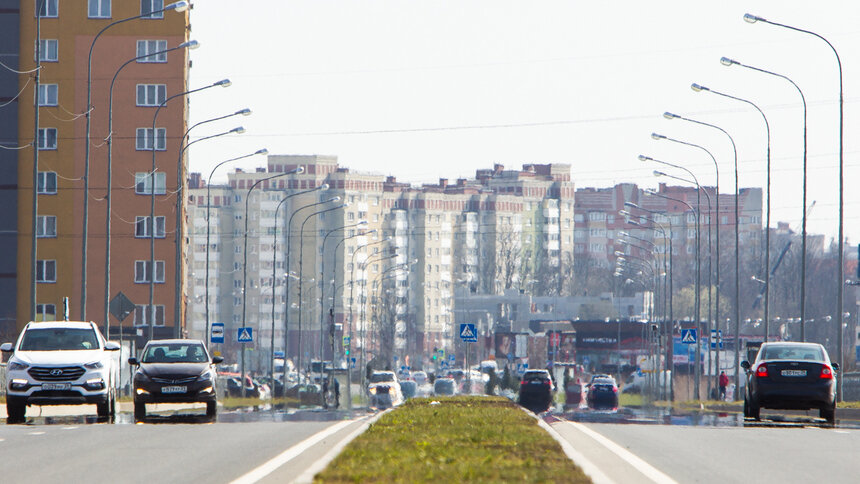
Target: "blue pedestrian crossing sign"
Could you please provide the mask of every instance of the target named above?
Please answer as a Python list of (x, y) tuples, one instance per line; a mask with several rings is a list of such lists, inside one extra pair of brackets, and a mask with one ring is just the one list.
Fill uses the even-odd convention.
[(697, 339), (697, 329), (693, 328), (691, 329), (681, 329), (681, 344), (695, 344)]
[(464, 323), (460, 325), (460, 336), (463, 342), (477, 342), (477, 334), (475, 324), (469, 323)]
[(237, 329), (237, 338), (238, 342), (243, 343), (248, 343), (253, 342), (253, 327), (242, 327)]

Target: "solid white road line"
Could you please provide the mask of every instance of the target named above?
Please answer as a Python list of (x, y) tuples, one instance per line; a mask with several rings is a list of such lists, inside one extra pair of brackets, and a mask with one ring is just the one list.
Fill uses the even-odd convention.
[(592, 480), (594, 484), (616, 484), (612, 480), (601, 471), (598, 466), (593, 463), (578, 451), (551, 426), (542, 419), (537, 417), (538, 425), (545, 429), (561, 446), (566, 455), (570, 459), (586, 473)]
[(654, 482), (660, 484), (678, 484), (675, 480), (663, 473), (640, 458), (609, 439), (581, 424), (568, 421), (567, 423), (573, 426), (578, 430), (587, 435), (605, 447), (610, 451), (625, 461)]
[(233, 481), (229, 484), (252, 484), (257, 482), (278, 468), (301, 454), (313, 446), (327, 437), (336, 433), (345, 427), (353, 423), (355, 420), (345, 420), (329, 427), (313, 435), (301, 442), (289, 448), (282, 453), (249, 472)]

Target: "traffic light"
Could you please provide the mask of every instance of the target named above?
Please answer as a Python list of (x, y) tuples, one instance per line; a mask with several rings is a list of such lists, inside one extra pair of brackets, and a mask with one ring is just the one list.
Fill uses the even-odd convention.
[(348, 347), (347, 349), (346, 347), (345, 352), (345, 356), (348, 356), (350, 352)]
[(432, 358), (435, 362), (436, 361), (438, 357), (437, 354), (438, 350), (435, 346), (433, 351)]

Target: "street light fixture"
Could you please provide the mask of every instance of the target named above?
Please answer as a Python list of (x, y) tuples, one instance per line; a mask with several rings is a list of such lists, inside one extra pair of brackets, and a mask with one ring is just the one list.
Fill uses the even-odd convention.
[[(771, 154), (770, 129), (768, 120), (763, 111), (754, 103), (748, 100), (713, 90), (703, 86), (693, 83), (690, 88), (696, 92), (707, 91), (720, 96), (745, 103), (755, 108), (760, 114), (764, 120), (767, 134), (767, 167), (766, 196), (767, 200), (766, 211), (765, 236), (765, 278), (769, 283), (770, 273), (770, 246), (769, 242), (770, 236), (771, 188)], [(765, 342), (769, 340), (767, 332), (769, 323), (769, 299), (770, 285), (768, 284), (765, 289), (764, 319), (765, 329)], [(737, 225), (740, 220), (736, 220)]]

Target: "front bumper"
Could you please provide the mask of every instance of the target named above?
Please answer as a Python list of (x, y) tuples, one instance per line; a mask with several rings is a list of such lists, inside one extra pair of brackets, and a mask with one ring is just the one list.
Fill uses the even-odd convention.
[[(217, 393), (214, 381), (191, 382), (179, 385), (157, 383), (153, 382), (141, 382), (137, 381), (134, 385), (134, 401), (138, 403), (185, 403), (208, 402), (217, 400)], [(185, 387), (185, 391), (173, 393), (164, 393), (164, 387), (176, 387), (177, 386)]]
[[(26, 405), (67, 405), (90, 404), (103, 404), (108, 401), (109, 395), (108, 376), (98, 371), (88, 371), (73, 381), (67, 381), (45, 382), (34, 379), (25, 370), (8, 371), (6, 386), (7, 398), (20, 402)], [(61, 389), (54, 388), (48, 389), (42, 388), (46, 385), (67, 384), (69, 388)]]

